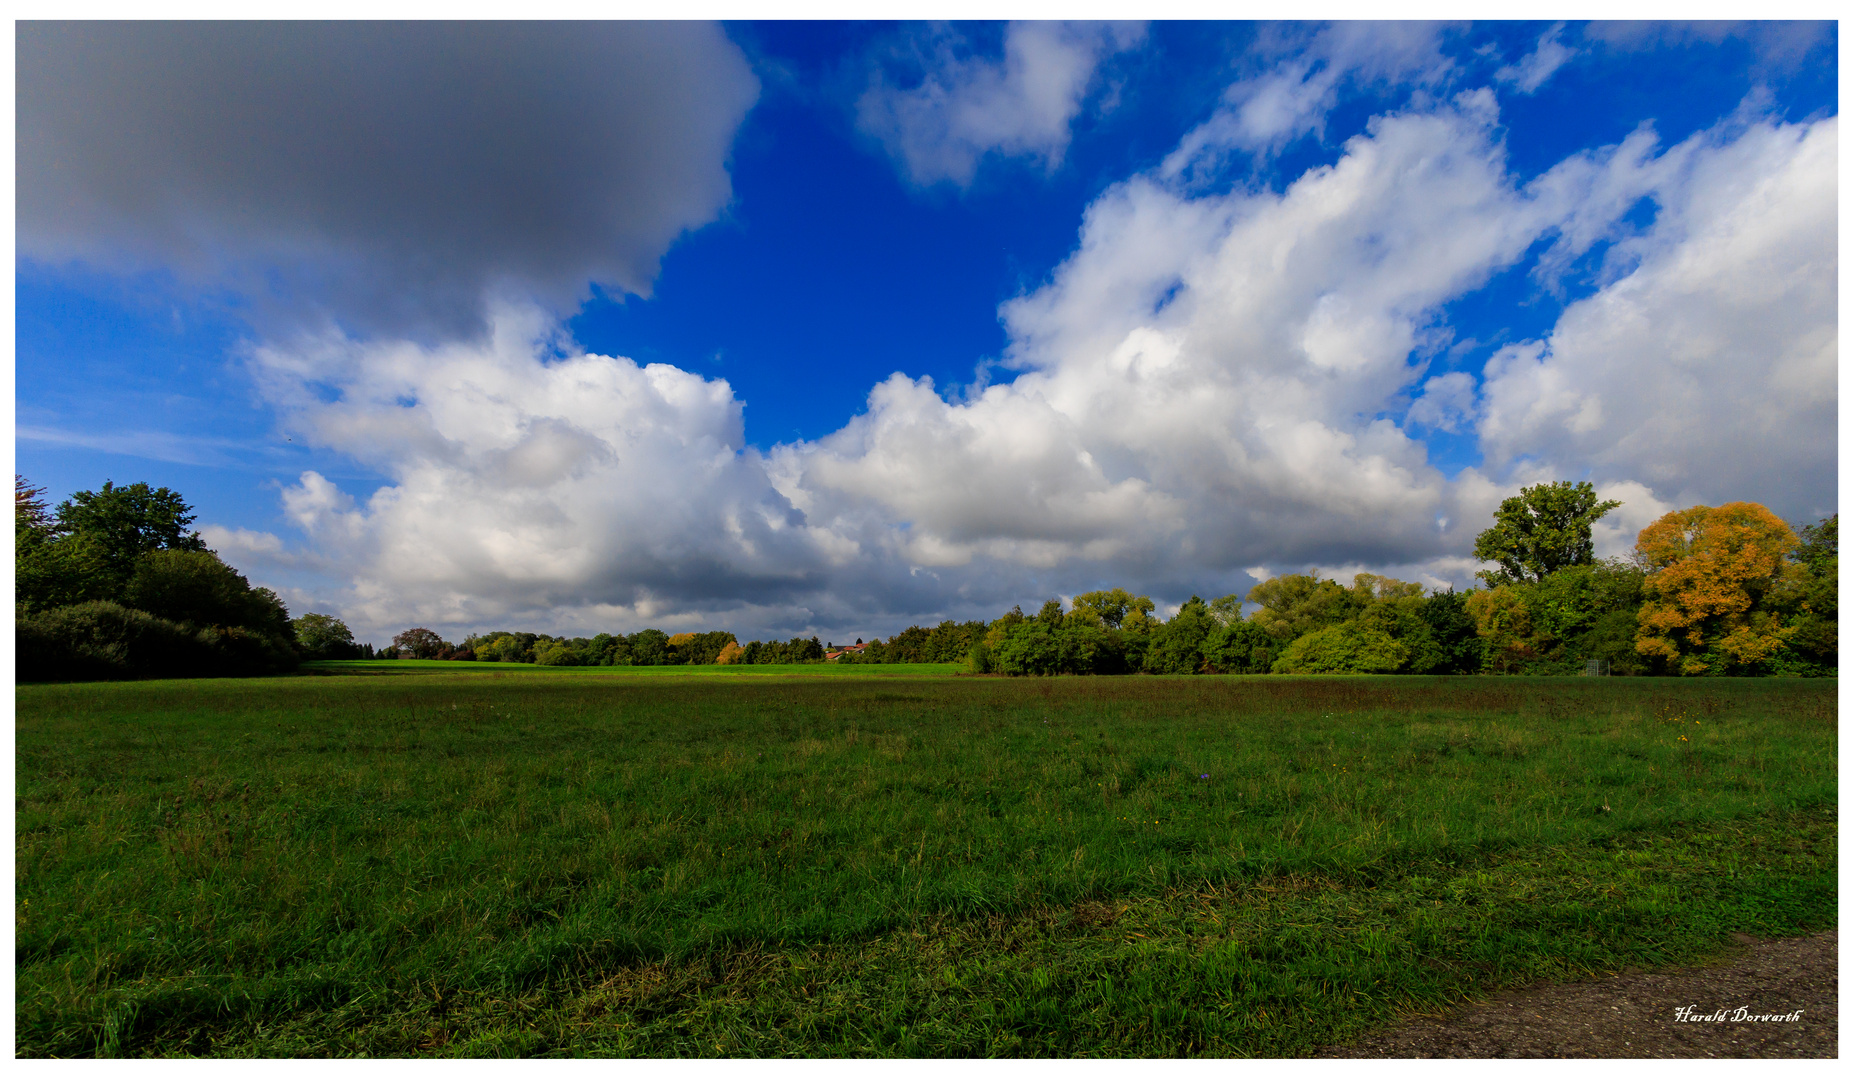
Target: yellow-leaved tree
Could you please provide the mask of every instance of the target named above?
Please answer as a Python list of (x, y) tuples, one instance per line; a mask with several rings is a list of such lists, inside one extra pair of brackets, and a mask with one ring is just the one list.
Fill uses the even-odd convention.
[(1649, 573), (1644, 582), (1645, 602), (1638, 615), (1637, 652), (1662, 659), (1680, 674), (1695, 675), (1753, 669), (1782, 649), (1790, 632), (1766, 603), (1768, 597), (1798, 587), (1802, 568), (1786, 559), (1799, 543), (1793, 530), (1761, 504), (1735, 501), (1718, 507), (1697, 506), (1665, 515), (1639, 533), (1636, 550)]

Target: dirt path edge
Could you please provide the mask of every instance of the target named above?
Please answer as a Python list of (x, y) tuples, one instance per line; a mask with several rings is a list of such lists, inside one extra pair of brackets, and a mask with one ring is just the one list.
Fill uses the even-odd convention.
[(1711, 963), (1653, 972), (1627, 972), (1584, 982), (1543, 985), (1501, 992), (1487, 1002), (1463, 1007), (1440, 1017), (1420, 1017), (1346, 1045), (1326, 1048), (1313, 1056), (1321, 1058), (1835, 1058), (1837, 1054), (1837, 930), (1804, 937), (1762, 940), (1736, 934), (1737, 950)]

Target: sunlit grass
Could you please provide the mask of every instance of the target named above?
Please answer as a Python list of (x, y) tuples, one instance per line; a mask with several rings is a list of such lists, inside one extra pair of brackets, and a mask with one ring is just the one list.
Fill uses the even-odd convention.
[(1509, 980), (1696, 954), (1735, 931), (1782, 932), (1834, 924), (1835, 684), (1776, 681), (1194, 678), (1002, 680), (808, 664), (783, 677), (728, 678), (689, 669), (579, 669), (399, 662), (362, 677), (21, 687), (17, 696), (18, 1051), (27, 1054), (160, 1053), (1153, 1054), (1302, 1052), (1412, 1002), (1434, 1002)]

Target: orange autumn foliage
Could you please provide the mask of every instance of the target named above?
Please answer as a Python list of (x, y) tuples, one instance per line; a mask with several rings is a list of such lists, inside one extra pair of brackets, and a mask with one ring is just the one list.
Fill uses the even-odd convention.
[(1733, 665), (1757, 664), (1782, 648), (1791, 631), (1781, 626), (1775, 613), (1760, 610), (1760, 601), (1776, 588), (1788, 585), (1802, 571), (1785, 558), (1799, 543), (1792, 529), (1760, 504), (1737, 501), (1714, 508), (1698, 506), (1665, 515), (1639, 533), (1636, 549), (1650, 573), (1644, 582), (1645, 602), (1638, 616), (1637, 652), (1662, 657), (1684, 675), (1702, 674), (1723, 660)]

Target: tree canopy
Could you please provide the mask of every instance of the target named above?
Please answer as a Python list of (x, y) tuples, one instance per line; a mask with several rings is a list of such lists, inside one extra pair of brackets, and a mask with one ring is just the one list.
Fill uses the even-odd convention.
[(1802, 589), (1808, 571), (1788, 558), (1799, 550), (1799, 539), (1790, 527), (1758, 503), (1738, 502), (1715, 507), (1697, 506), (1665, 515), (1639, 533), (1637, 553), (1651, 572), (1644, 582), (1645, 601), (1639, 615), (1638, 652), (1661, 658), (1685, 674), (1723, 673), (1755, 667), (1778, 652), (1792, 634), (1770, 600), (1787, 599)]
[(1600, 502), (1590, 482), (1557, 481), (1525, 488), (1517, 495), (1504, 500), (1494, 515), (1496, 524), (1476, 537), (1474, 552), (1476, 559), (1498, 563), (1499, 571), (1481, 571), (1479, 576), (1492, 586), (1512, 581), (1539, 582), (1561, 568), (1594, 562), (1591, 525), (1622, 504), (1614, 499)]
[(55, 531), (65, 535), (81, 534), (95, 538), (106, 563), (125, 582), (139, 557), (153, 550), (206, 551), (206, 545), (197, 532), (188, 529), (197, 517), (181, 495), (165, 487), (153, 488), (144, 481), (119, 487), (107, 480), (98, 491), (78, 491), (55, 508)]

